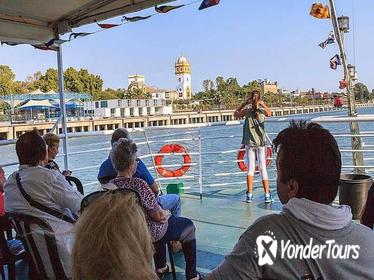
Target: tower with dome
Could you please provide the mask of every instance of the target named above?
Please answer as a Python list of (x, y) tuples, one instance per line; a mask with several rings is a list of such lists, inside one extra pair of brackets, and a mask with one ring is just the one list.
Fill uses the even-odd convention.
[(178, 99), (191, 99), (192, 94), (191, 93), (191, 78), (190, 65), (187, 59), (183, 56), (181, 56), (177, 61), (175, 64), (175, 73), (177, 81), (177, 87)]

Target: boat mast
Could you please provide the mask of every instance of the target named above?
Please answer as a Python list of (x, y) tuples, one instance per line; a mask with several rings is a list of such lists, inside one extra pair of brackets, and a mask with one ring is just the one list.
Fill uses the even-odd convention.
[[(344, 72), (344, 78), (348, 83), (347, 90), (348, 112), (348, 117), (357, 117), (357, 113), (353, 85), (354, 72), (352, 76), (348, 70), (347, 60), (344, 45), (344, 31), (340, 30), (336, 13), (335, 7), (334, 0), (329, 0), (330, 4), (331, 12), (331, 17), (335, 35), (337, 43), (339, 47), (340, 52), (340, 56)], [(362, 141), (361, 137), (352, 136), (351, 139), (353, 153), (352, 151), (353, 166), (359, 166), (354, 169), (356, 173), (365, 173), (364, 162), (363, 152)], [(358, 122), (349, 122), (351, 135), (360, 135), (360, 132)]]

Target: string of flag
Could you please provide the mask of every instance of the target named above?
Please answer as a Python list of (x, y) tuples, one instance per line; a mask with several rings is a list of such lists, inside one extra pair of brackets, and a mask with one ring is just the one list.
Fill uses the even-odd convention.
[[(53, 39), (48, 42), (44, 44), (38, 45), (32, 45), (35, 49), (57, 51), (58, 47), (63, 43), (72, 41), (76, 39), (101, 32), (108, 29), (148, 19), (156, 15), (168, 13), (168, 12), (184, 7), (198, 3), (200, 3), (199, 10), (206, 9), (218, 5), (220, 2), (220, 0), (204, 0), (201, 2), (201, 0), (197, 0), (184, 4), (174, 6), (170, 5), (163, 5), (159, 6), (157, 5), (154, 7), (155, 13), (145, 16), (123, 16), (121, 19), (121, 23), (116, 24), (112, 23), (102, 23), (96, 22), (97, 26), (101, 28), (97, 31), (89, 32), (74, 32), (70, 33), (68, 39)], [(11, 46), (19, 45), (19, 43), (7, 42), (1, 42), (1, 46), (5, 44)]]
[[(329, 7), (328, 5), (324, 5), (321, 3), (314, 3), (311, 8), (310, 11), (310, 15), (318, 19), (329, 19), (330, 17), (330, 12)], [(330, 44), (334, 44), (336, 41), (334, 31), (331, 31), (328, 36), (326, 40), (317, 45), (323, 49), (324, 49)], [(330, 58), (329, 62), (331, 70), (336, 70), (338, 66), (342, 65), (341, 57), (337, 54), (334, 55), (334, 56)], [(343, 78), (343, 79), (339, 81), (339, 89), (343, 89), (347, 87), (348, 85), (348, 81)]]

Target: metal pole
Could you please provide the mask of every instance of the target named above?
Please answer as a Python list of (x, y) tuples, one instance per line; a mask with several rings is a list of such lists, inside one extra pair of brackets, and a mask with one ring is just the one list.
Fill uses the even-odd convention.
[(62, 50), (62, 46), (60, 45), (57, 50), (58, 73), (59, 79), (59, 84), (60, 106), (60, 115), (62, 127), (62, 131), (64, 135), (63, 140), (64, 163), (64, 166), (65, 170), (69, 170), (68, 153), (68, 135), (67, 131), (66, 112), (65, 98), (64, 89), (64, 84), (63, 69)]
[[(348, 117), (357, 117), (357, 113), (354, 94), (353, 87), (352, 77), (350, 77), (347, 65), (346, 54), (344, 48), (344, 41), (343, 35), (339, 28), (335, 7), (334, 0), (329, 0), (330, 2), (331, 17), (335, 35), (339, 48), (340, 52), (340, 56), (344, 72), (344, 78), (348, 83), (347, 91), (348, 111)], [(363, 152), (352, 152), (352, 158), (354, 166), (364, 166), (364, 161)], [(352, 146), (352, 150), (362, 150), (362, 142), (361, 137), (357, 137), (353, 136), (351, 139)], [(352, 135), (358, 135), (360, 134), (358, 122), (349, 122), (350, 130)], [(354, 169), (356, 173), (365, 173), (365, 168), (359, 167)]]
[(157, 171), (155, 164), (153, 152), (151, 146), (149, 142), (148, 136), (146, 130), (144, 129), (143, 131), (147, 145), (149, 151), (152, 159), (152, 163), (156, 176), (158, 184), (161, 194), (162, 194), (162, 190), (161, 187), (162, 187), (158, 172)]
[(200, 200), (202, 200), (203, 196), (203, 184), (202, 180), (203, 176), (202, 163), (202, 142), (201, 131), (199, 127), (198, 132), (198, 149), (199, 159), (198, 157), (199, 163), (199, 186)]

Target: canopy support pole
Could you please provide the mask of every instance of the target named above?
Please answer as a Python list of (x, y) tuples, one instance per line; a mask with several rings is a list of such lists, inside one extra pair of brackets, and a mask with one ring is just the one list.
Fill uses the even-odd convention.
[(62, 51), (62, 46), (60, 45), (57, 50), (58, 73), (59, 80), (59, 84), (60, 106), (60, 116), (62, 128), (62, 131), (64, 135), (62, 141), (63, 139), (64, 164), (64, 166), (65, 170), (69, 170), (68, 151), (68, 135), (67, 131), (66, 112), (65, 98), (64, 87), (63, 68)]

